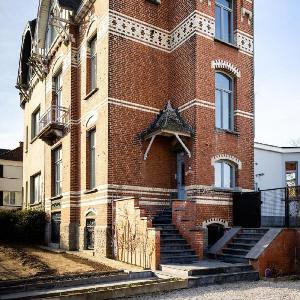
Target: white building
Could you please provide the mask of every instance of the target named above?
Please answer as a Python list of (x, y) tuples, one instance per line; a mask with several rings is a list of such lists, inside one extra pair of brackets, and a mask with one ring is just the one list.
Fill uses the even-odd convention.
[(300, 160), (300, 147), (280, 147), (259, 143), (255, 143), (255, 148), (254, 152), (255, 164), (254, 168), (256, 188), (261, 190), (277, 188), (281, 188), (287, 186), (295, 186), (300, 185), (299, 179), (300, 177), (300, 172), (299, 168)]
[(0, 149), (0, 209), (7, 209), (22, 208), (22, 183), (23, 163), (22, 159), (23, 155), (23, 143), (20, 143), (20, 146), (14, 150)]

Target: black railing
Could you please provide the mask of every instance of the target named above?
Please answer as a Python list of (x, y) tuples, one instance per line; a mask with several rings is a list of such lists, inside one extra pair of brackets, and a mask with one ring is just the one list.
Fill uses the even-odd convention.
[(296, 186), (294, 187), (289, 187), (273, 189), (263, 190), (260, 191), (261, 199), (261, 227), (300, 227), (300, 186)]

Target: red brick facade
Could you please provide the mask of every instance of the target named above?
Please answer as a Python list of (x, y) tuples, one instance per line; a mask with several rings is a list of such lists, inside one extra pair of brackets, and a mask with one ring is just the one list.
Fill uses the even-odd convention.
[[(85, 249), (86, 216), (91, 212), (96, 214), (95, 245), (100, 254), (109, 256), (113, 254), (114, 220), (111, 202), (126, 197), (139, 197), (139, 204), (146, 216), (152, 216), (167, 205), (176, 191), (176, 154), (182, 147), (175, 137), (157, 136), (145, 160), (144, 156), (150, 141), (141, 139), (141, 133), (152, 123), (168, 101), (178, 110), (181, 116), (194, 130), (193, 137), (181, 137), (192, 156), (185, 155), (185, 178), (186, 200), (191, 201), (194, 211), (193, 226), (203, 226), (211, 219), (231, 226), (232, 220), (230, 191), (220, 193), (214, 189), (214, 163), (219, 158), (236, 163), (236, 186), (241, 189), (253, 189), (253, 151), (254, 130), (253, 115), (254, 111), (253, 96), (253, 30), (252, 21), (248, 15), (242, 15), (242, 8), (252, 11), (252, 1), (239, 0), (233, 1), (235, 43), (231, 45), (214, 39), (215, 13), (215, 1), (182, 1), (162, 0), (160, 5), (144, 0), (124, 1), (108, 1), (96, 0), (93, 5), (85, 4), (74, 13), (75, 24), (68, 29), (72, 38), (69, 44), (59, 43), (49, 63), (49, 71), (61, 55), (64, 72), (64, 82), (70, 114), (68, 129), (58, 143), (62, 143), (64, 176), (62, 197), (59, 202), (68, 242), (64, 244), (66, 248)], [(222, 71), (234, 79), (234, 128), (232, 132), (216, 129), (215, 124), (215, 71)], [(96, 190), (89, 191), (88, 163), (89, 159), (87, 135), (91, 128), (96, 128)], [(90, 94), (90, 62), (88, 41), (97, 34), (97, 89)], [(46, 163), (44, 172), (45, 208), (50, 214), (53, 200), (47, 191), (47, 186), (51, 186), (51, 166)], [(204, 248), (205, 231), (192, 233)], [(52, 146), (44, 147), (44, 160), (49, 159)], [(44, 80), (46, 85), (51, 76), (50, 71)], [(46, 96), (44, 108), (50, 101)], [(197, 254), (203, 255), (203, 250)]]

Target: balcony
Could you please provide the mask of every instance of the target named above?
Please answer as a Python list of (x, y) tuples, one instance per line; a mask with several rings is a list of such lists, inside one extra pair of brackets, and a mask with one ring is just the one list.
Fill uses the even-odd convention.
[(69, 109), (59, 106), (52, 105), (52, 106), (48, 108), (44, 114), (40, 117), (39, 126), (39, 132), (37, 137), (41, 139), (50, 145), (53, 145), (58, 139), (62, 138), (66, 130), (69, 120)]

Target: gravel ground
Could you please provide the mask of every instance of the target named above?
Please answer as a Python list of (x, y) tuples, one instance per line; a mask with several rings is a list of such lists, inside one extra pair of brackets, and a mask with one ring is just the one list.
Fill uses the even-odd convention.
[(243, 282), (230, 284), (218, 285), (188, 289), (173, 292), (164, 294), (148, 295), (146, 296), (136, 297), (133, 299), (139, 299), (148, 300), (153, 299), (157, 300), (164, 299), (186, 299), (221, 300), (293, 300), (300, 300), (300, 281), (272, 282), (259, 281), (257, 282)]

